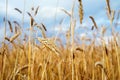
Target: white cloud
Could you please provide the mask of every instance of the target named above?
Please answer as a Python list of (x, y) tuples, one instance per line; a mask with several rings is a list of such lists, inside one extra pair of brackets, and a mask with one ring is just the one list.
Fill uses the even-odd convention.
[(60, 32), (63, 33), (67, 31), (69, 28), (68, 29), (68, 24), (63, 24), (65, 25), (59, 25), (54, 28), (55, 33), (56, 32)]
[(48, 18), (55, 18), (56, 14), (58, 16), (56, 17), (64, 16), (64, 13), (59, 9), (62, 9), (62, 7), (58, 7), (58, 8), (50, 6), (45, 6), (47, 7), (42, 7), (39, 12), (39, 15), (43, 18), (47, 19)]

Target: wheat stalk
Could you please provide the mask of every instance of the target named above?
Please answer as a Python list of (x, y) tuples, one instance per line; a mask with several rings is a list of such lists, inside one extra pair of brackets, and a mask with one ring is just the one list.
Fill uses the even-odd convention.
[(16, 33), (21, 32), (20, 29), (21, 31), (21, 26), (20, 25), (17, 21), (13, 21), (14, 25), (15, 25), (14, 30), (15, 34), (18, 34)]
[(5, 37), (5, 40), (9, 41), (11, 40), (7, 37)]
[(20, 27), (21, 27), (19, 23), (17, 21), (13, 21), (14, 24)]
[(64, 9), (61, 9), (61, 11), (62, 11), (70, 17), (71, 17), (71, 13)]
[(100, 61), (99, 61), (95, 63), (95, 67), (100, 66), (102, 68), (104, 68), (103, 63)]
[(24, 71), (26, 68), (27, 70), (30, 65), (25, 65), (21, 67), (16, 70), (14, 77), (21, 71)]
[(40, 37), (37, 38), (39, 42), (40, 42), (49, 49), (59, 56), (60, 55), (60, 51), (59, 50), (56, 46), (55, 43), (48, 39), (38, 38)]
[(9, 27), (11, 32), (13, 32), (13, 30), (11, 22), (8, 20)]
[(39, 8), (39, 5), (36, 9), (34, 16), (36, 16), (38, 12)]
[(43, 37), (46, 38), (45, 30), (46, 32), (47, 30), (44, 24), (42, 22), (41, 25), (37, 24), (37, 26), (36, 24), (37, 28), (41, 30), (42, 34)]
[(111, 15), (111, 13), (110, 2), (109, 0), (106, 0), (107, 8), (109, 14)]
[(82, 48), (78, 47), (77, 46), (76, 50), (82, 52), (84, 51)]
[(42, 26), (45, 31), (47, 31), (47, 30), (44, 24), (42, 22), (41, 24)]
[[(4, 0), (6, 1), (5, 6), (6, 6), (5, 11), (7, 12), (5, 12), (4, 25), (4, 39), (6, 36), (6, 30), (7, 24), (8, 12), (8, 0)], [(1, 74), (2, 72), (1, 76), (1, 80), (5, 79), (4, 78), (5, 73), (4, 75), (5, 71), (6, 63), (6, 56), (3, 55), (2, 58), (2, 69)], [(5, 38), (4, 41), (5, 43)]]
[(82, 24), (84, 14), (83, 9), (82, 0), (78, 0), (79, 2), (79, 11), (80, 23)]
[(10, 42), (13, 42), (20, 34), (20, 32), (19, 32), (10, 38)]
[(12, 38), (5, 37), (5, 41), (6, 40), (12, 43), (20, 34), (20, 32), (18, 32), (18, 33), (11, 37)]
[(17, 8), (13, 8), (20, 13), (21, 15), (22, 13), (22, 11)]
[[(94, 25), (95, 28), (98, 29), (98, 27), (93, 17), (91, 16), (88, 17), (92, 20), (92, 21)], [(92, 27), (92, 29), (93, 29), (93, 28)]]

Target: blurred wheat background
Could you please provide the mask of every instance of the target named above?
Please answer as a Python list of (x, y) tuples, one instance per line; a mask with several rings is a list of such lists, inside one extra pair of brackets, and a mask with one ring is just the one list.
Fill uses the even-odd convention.
[[(86, 0), (58, 0), (54, 1), (42, 0), (23, 0), (19, 1), (5, 0), (1, 0), (0, 3), (0, 35), (1, 33), (0, 40), (0, 80), (119, 80), (120, 78), (120, 38), (120, 18), (119, 20), (120, 11), (118, 7), (120, 7), (119, 1), (114, 2), (113, 0), (102, 0), (100, 1), (94, 0), (83, 2)], [(54, 6), (46, 6), (46, 5), (54, 4)]]

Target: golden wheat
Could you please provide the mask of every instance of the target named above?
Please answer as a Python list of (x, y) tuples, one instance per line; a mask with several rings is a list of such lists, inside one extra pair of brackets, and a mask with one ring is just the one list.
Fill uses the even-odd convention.
[[(22, 25), (21, 22), (13, 21), (13, 22), (7, 19), (6, 15), (4, 19), (5, 29), (7, 26), (7, 22), (8, 24), (10, 29), (10, 35), (14, 34), (10, 37), (6, 36), (6, 28), (5, 31), (4, 40), (7, 40), (3, 42), (2, 42), (0, 46), (0, 80), (63, 80), (61, 79), (68, 80), (118, 80), (120, 77), (120, 67), (119, 56), (120, 49), (119, 40), (117, 40), (119, 37), (119, 32), (114, 32), (112, 36), (113, 38), (107, 40), (108, 44), (104, 38), (106, 36), (107, 32), (106, 32), (108, 29), (105, 24), (102, 24), (101, 28), (99, 28), (95, 21), (95, 19), (91, 16), (88, 17), (92, 20), (93, 25), (91, 29), (93, 30), (95, 28), (99, 32), (94, 33), (92, 30), (93, 36), (93, 38), (83, 37), (82, 38), (76, 34), (76, 29), (76, 24), (77, 20), (74, 13), (75, 4), (75, 0), (74, 2), (70, 12), (64, 9), (61, 9), (64, 13), (68, 15), (70, 19), (70, 26), (68, 29), (62, 36), (66, 36), (66, 40), (62, 41), (63, 40), (59, 37), (47, 37), (47, 32), (48, 30), (44, 22), (37, 23), (36, 18), (37, 13), (38, 15), (39, 5), (35, 8), (32, 4), (31, 12), (27, 12), (30, 18), (30, 21), (29, 26), (30, 24), (29, 32), (30, 34), (25, 33), (22, 29), (24, 26), (24, 21), (22, 18)], [(110, 1), (106, 0), (108, 12), (107, 14), (111, 22), (109, 26), (114, 27), (114, 20), (120, 21), (119, 20), (119, 14), (116, 18), (115, 13), (116, 11), (110, 9)], [(80, 22), (82, 25), (83, 21), (83, 15), (84, 17), (82, 0), (79, 0), (79, 12)], [(35, 30), (36, 26), (41, 31), (42, 37), (38, 37), (38, 35), (34, 36), (33, 34), (38, 30)], [(14, 8), (14, 9), (21, 14), (26, 18), (27, 16), (24, 15), (25, 10), (25, 6), (24, 5), (24, 10), (22, 11), (18, 10), (20, 9)], [(62, 27), (62, 25), (63, 19), (60, 23)], [(40, 44), (37, 42), (39, 40)], [(100, 34), (99, 31), (100, 31), (102, 32)], [(15, 32), (13, 33), (11, 34), (11, 32)], [(96, 39), (100, 38), (100, 40)], [(99, 42), (99, 44), (95, 43)]]
[(55, 46), (54, 42), (50, 41), (52, 40), (40, 38), (38, 36), (38, 39), (42, 44), (55, 53), (59, 56), (60, 54), (60, 52), (56, 45)]
[(106, 0), (107, 8), (109, 14), (111, 15), (111, 11), (110, 4), (110, 0)]
[(79, 2), (80, 7), (79, 5), (79, 11), (80, 23), (82, 24), (84, 13), (83, 14), (83, 9), (82, 0), (78, 0)]
[(10, 31), (13, 32), (13, 30), (11, 22), (8, 20), (9, 28), (10, 26)]
[(92, 20), (92, 21), (94, 25), (95, 28), (98, 29), (98, 27), (93, 17), (91, 16), (88, 17)]

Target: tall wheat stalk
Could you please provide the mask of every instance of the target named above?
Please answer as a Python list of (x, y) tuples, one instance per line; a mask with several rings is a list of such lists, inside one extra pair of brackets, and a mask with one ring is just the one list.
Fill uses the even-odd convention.
[[(4, 23), (4, 43), (3, 48), (5, 51), (5, 43), (6, 31), (7, 23), (8, 11), (8, 0), (6, 0), (6, 2), (5, 7), (6, 5), (6, 9), (5, 12), (6, 10), (4, 21), (5, 25)], [(2, 75), (1, 79), (4, 79), (4, 75), (6, 64), (6, 55), (4, 53), (2, 56)]]
[(118, 67), (118, 74), (119, 76), (118, 77), (120, 78), (120, 59), (118, 51), (118, 48), (116, 44), (116, 34), (114, 30), (113, 22), (115, 17), (115, 11), (113, 10), (111, 10), (110, 4), (110, 0), (106, 0), (107, 7), (107, 11), (108, 13), (107, 14), (110, 21), (110, 24), (112, 31), (111, 30), (113, 38), (115, 44), (114, 48), (115, 47), (116, 54)]
[[(18, 23), (14, 21), (16, 29), (15, 30), (15, 34), (11, 37), (7, 37), (6, 34), (6, 28), (5, 28), (5, 32), (4, 39), (8, 41), (8, 45), (4, 40), (2, 47), (0, 45), (0, 60), (1, 58), (0, 65), (0, 72), (1, 72), (0, 76), (0, 80), (52, 80), (63, 80), (61, 79), (68, 80), (110, 80), (110, 79), (114, 80), (118, 80), (120, 77), (120, 66), (119, 55), (120, 57), (119, 49), (120, 49), (117, 43), (117, 39), (118, 37), (116, 32), (114, 31), (112, 35), (113, 37), (115, 37), (110, 40), (109, 44), (106, 44), (106, 40), (104, 39), (105, 35), (104, 36), (105, 30), (101, 31), (102, 34), (99, 33), (100, 29), (95, 21), (94, 17), (90, 16), (89, 17), (92, 21), (94, 26), (92, 27), (92, 31), (94, 28), (98, 31), (95, 35), (93, 31), (93, 38), (90, 38), (90, 45), (86, 43), (87, 36), (83, 38), (85, 39), (80, 40), (80, 36), (77, 36), (75, 31), (76, 25), (76, 19), (74, 15), (74, 7), (75, 3), (74, 3), (70, 12), (65, 11), (67, 10), (62, 9), (70, 18), (70, 26), (66, 39), (67, 37), (66, 43), (68, 40), (67, 47), (61, 46), (58, 42), (58, 45), (55, 44), (54, 38), (52, 39), (47, 37), (45, 33), (46, 29), (44, 24), (41, 23), (40, 25), (36, 23), (35, 18), (38, 12), (39, 6), (35, 9), (34, 5), (36, 4), (32, 3), (32, 12), (28, 13), (30, 17), (30, 22), (29, 37), (28, 35), (29, 40), (27, 40), (27, 35), (24, 40), (24, 41), (29, 44), (24, 45), (22, 42), (18, 43), (18, 40), (16, 40), (20, 34), (24, 30), (21, 30)], [(110, 9), (110, 5), (111, 4), (107, 3), (109, 9), (108, 10), (109, 17), (110, 21), (110, 25), (113, 30), (114, 20), (114, 11)], [(32, 37), (35, 30), (34, 29), (35, 27), (39, 28), (41, 31), (43, 38), (39, 38), (36, 34), (36, 38)], [(24, 10), (23, 8), (23, 12), (16, 8), (15, 8), (21, 15), (22, 13), (22, 27), (24, 27), (24, 17), (25, 19), (24, 13), (25, 9)], [(10, 27), (10, 31), (14, 33), (14, 29), (12, 28), (12, 21), (8, 21), (9, 20), (5, 19), (4, 20), (4, 24), (6, 27), (7, 23), (6, 24), (5, 20), (7, 20), (9, 26)], [(79, 9), (79, 15), (81, 22), (80, 20), (81, 24), (83, 20), (83, 13), (80, 12), (84, 11), (80, 8)], [(96, 45), (96, 43), (97, 37), (101, 39), (100, 44)], [(34, 46), (34, 40), (40, 41), (40, 45), (36, 43)], [(59, 37), (55, 39), (55, 40), (59, 42)], [(82, 6), (82, 2), (80, 2), (79, 6)], [(24, 0), (24, 8), (25, 8), (25, 1), (27, 0)], [(23, 55), (27, 53), (27, 57)], [(108, 2), (111, 0), (105, 0)], [(12, 47), (8, 48), (10, 47), (8, 46), (14, 46)], [(24, 61), (27, 59), (27, 62)], [(6, 1), (8, 4), (7, 0)], [(81, 1), (83, 0), (78, 0)], [(8, 5), (7, 3), (6, 6)], [(2, 64), (2, 69), (1, 67)]]
[(33, 69), (34, 68), (33, 65), (34, 67), (32, 60), (33, 62), (32, 50), (33, 44), (32, 46), (33, 40), (33, 36), (32, 38), (33, 33), (34, 21), (33, 17), (35, 17), (31, 15), (33, 15), (34, 7), (34, 1), (32, 0), (32, 6), (31, 13), (28, 12), (28, 14), (30, 17), (30, 26), (29, 30), (30, 28), (29, 33), (29, 46), (28, 59), (28, 66), (29, 64), (28, 71), (28, 80), (35, 79), (33, 78), (34, 74)]
[(29, 38), (29, 45), (28, 58), (28, 66), (29, 64), (28, 71), (28, 80), (32, 79), (31, 78), (31, 60), (32, 48), (31, 49), (32, 45), (31, 42), (31, 38), (32, 30), (31, 32), (32, 28), (32, 24), (31, 26), (32, 22), (32, 18), (30, 16), (30, 25)]
[(74, 80), (75, 77), (74, 72), (75, 74), (74, 67), (74, 46), (75, 48), (74, 43), (74, 32), (75, 34), (74, 30), (75, 32), (76, 20), (74, 18), (74, 12), (75, 0), (74, 0), (73, 5), (71, 11), (70, 25), (71, 35), (72, 40), (71, 43), (72, 47), (71, 48), (71, 54), (72, 68), (72, 80)]

